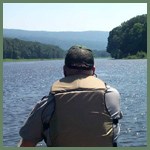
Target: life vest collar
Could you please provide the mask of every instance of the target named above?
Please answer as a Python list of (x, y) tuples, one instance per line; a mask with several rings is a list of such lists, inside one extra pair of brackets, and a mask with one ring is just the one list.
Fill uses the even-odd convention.
[(65, 92), (75, 90), (105, 90), (106, 88), (105, 83), (101, 80), (93, 76), (81, 75), (75, 75), (71, 76), (68, 76), (57, 81), (52, 85), (51, 89), (51, 93), (54, 94), (61, 92)]

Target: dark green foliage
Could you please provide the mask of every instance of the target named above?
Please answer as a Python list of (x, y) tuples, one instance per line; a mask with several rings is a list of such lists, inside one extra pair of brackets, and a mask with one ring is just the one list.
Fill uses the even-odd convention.
[(146, 55), (147, 51), (147, 15), (145, 14), (146, 15), (137, 16), (131, 19), (126, 22), (122, 23), (121, 26), (119, 26), (110, 31), (108, 39), (107, 52), (109, 52), (113, 58), (117, 58), (115, 59), (122, 58), (126, 58), (129, 56), (131, 57), (132, 55), (140, 57), (136, 54), (139, 52), (139, 53), (144, 52)]
[(17, 59), (22, 58), (26, 59), (37, 58), (45, 59), (44, 58), (50, 59), (48, 58), (63, 58), (65, 54), (65, 51), (64, 51), (60, 48), (57, 46), (44, 44), (37, 42), (25, 41), (17, 39), (5, 38), (3, 38), (3, 56), (4, 60), (6, 58)]
[(110, 55), (107, 51), (106, 53), (106, 50), (93, 50), (93, 53), (95, 58), (98, 57), (107, 58), (105, 57), (110, 57)]
[(144, 58), (144, 60), (147, 56), (147, 54), (146, 53), (142, 51), (140, 53), (139, 51), (135, 54), (137, 55), (130, 55), (125, 58), (130, 59), (139, 59)]

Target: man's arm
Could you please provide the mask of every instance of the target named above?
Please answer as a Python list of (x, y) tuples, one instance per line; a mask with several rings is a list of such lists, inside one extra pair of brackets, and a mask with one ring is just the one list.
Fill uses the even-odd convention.
[[(21, 147), (35, 147), (37, 143), (43, 140), (43, 119), (49, 118), (54, 110), (54, 103), (53, 96), (48, 95), (50, 96), (49, 97), (45, 97), (39, 102), (37, 104), (32, 111), (29, 116), (25, 123), (21, 128), (19, 132), (20, 135), (22, 139), (20, 141), (18, 146)], [(46, 108), (47, 112), (45, 114), (45, 110)], [(47, 109), (47, 105), (49, 106)]]
[(122, 113), (120, 107), (120, 93), (116, 89), (111, 87), (107, 85), (107, 90), (105, 94), (105, 101), (107, 109), (110, 114), (110, 115), (113, 120), (113, 147), (117, 147), (117, 140), (120, 133), (120, 128), (119, 119), (123, 118), (122, 117)]
[(116, 89), (111, 87), (107, 85), (107, 90), (105, 94), (105, 101), (107, 109), (110, 114), (111, 118), (116, 120), (117, 118), (117, 120), (122, 118), (122, 113), (120, 107), (120, 98), (121, 100), (120, 95), (120, 93)]

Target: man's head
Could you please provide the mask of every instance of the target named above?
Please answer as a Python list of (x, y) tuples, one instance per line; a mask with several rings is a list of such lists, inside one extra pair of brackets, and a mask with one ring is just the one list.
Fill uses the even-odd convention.
[(65, 60), (64, 72), (65, 76), (69, 75), (82, 74), (93, 75), (95, 71), (94, 64), (94, 59), (93, 54), (91, 50), (83, 46), (78, 45), (76, 46), (72, 46), (68, 51), (66, 55)]

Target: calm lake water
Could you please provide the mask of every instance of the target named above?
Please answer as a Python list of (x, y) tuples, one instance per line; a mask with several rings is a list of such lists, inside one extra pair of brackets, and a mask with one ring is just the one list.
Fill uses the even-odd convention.
[[(51, 61), (46, 61), (24, 62), (7, 62), (3, 63), (3, 146), (16, 146), (20, 138), (18, 133), (20, 128), (27, 117), (31, 110), (38, 100), (40, 100), (43, 96), (48, 94), (51, 86), (53, 82), (63, 77), (62, 69), (64, 62), (63, 60), (55, 60)], [(121, 132), (118, 141), (118, 146), (122, 147), (143, 146), (147, 146), (147, 60), (115, 60), (99, 59), (95, 59), (96, 72), (97, 76), (103, 80), (110, 85), (118, 89), (121, 95), (121, 107), (124, 116), (122, 120), (120, 120), (121, 126)]]

